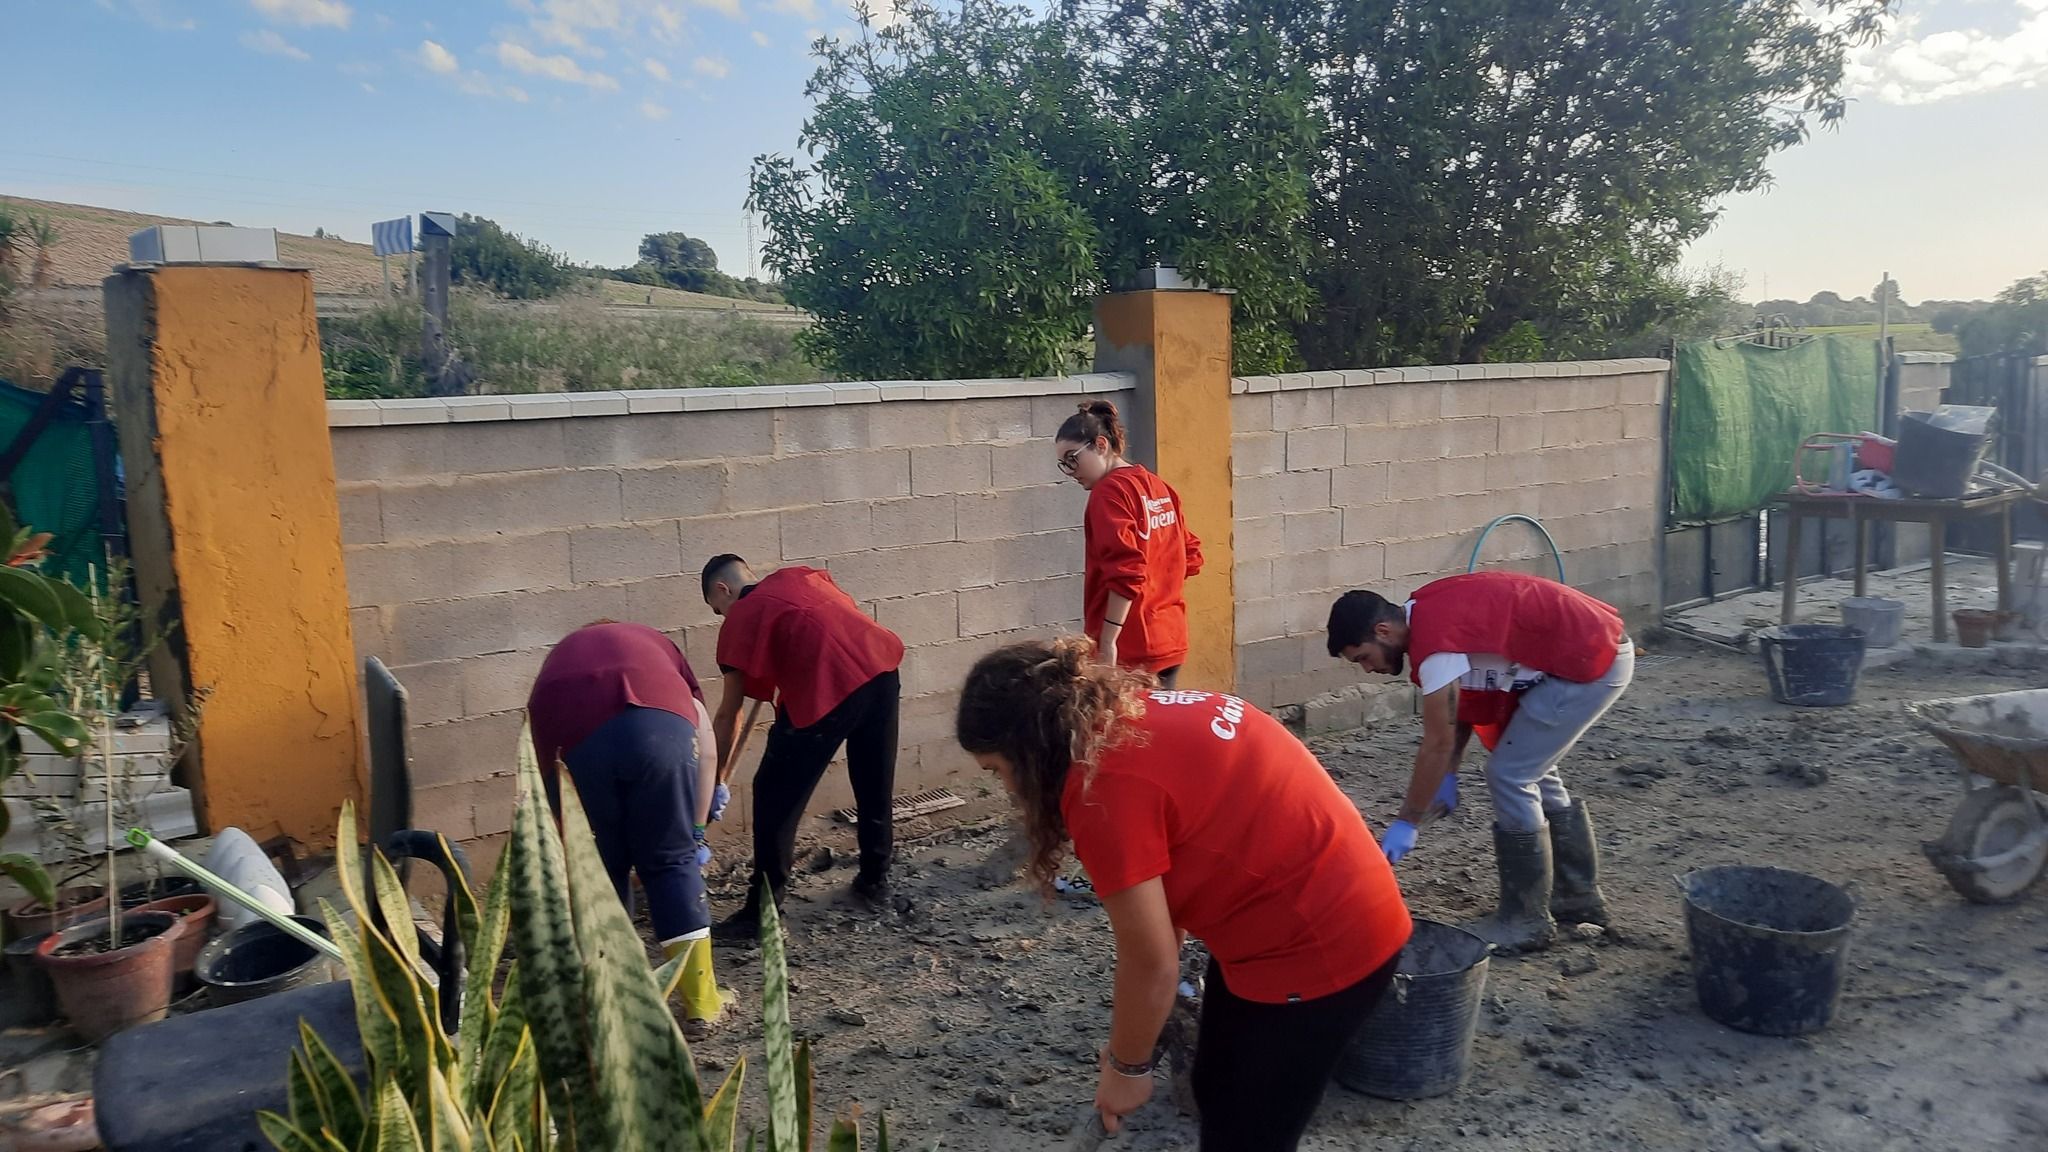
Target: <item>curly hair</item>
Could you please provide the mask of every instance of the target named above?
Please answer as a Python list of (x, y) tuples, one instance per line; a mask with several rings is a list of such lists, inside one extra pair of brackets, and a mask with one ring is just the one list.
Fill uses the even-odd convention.
[(1144, 714), (1143, 694), (1158, 685), (1152, 673), (1096, 664), (1092, 642), (1084, 637), (1067, 637), (1052, 641), (1025, 641), (993, 651), (976, 662), (964, 683), (956, 716), (956, 736), (963, 749), (974, 755), (1000, 755), (1013, 766), (1016, 795), (1032, 850), (1028, 871), (1041, 890), (1048, 890), (1065, 857), (1068, 838), (1060, 805), (1072, 765), (1093, 766), (1102, 753), (1139, 737), (1129, 722)]

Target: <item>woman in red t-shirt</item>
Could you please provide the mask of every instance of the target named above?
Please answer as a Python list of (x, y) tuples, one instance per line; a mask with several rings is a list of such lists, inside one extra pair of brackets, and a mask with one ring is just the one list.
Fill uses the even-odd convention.
[(1032, 849), (1031, 874), (1049, 886), (1071, 844), (1109, 912), (1117, 953), (1110, 1037), (1101, 1054), (1096, 1106), (1111, 1132), (1151, 1095), (1153, 1054), (1175, 1002), (1181, 936), (1196, 933), (1210, 950), (1193, 1079), (1204, 1152), (1295, 1148), (1342, 1050), (1390, 983), (1412, 925), (1390, 867), (1356, 808), (1302, 744), (1276, 721), (1233, 695), (1158, 688), (1143, 673), (1094, 663), (1087, 639), (1012, 644), (980, 659), (966, 679), (956, 719), (958, 741), (1015, 796)]
[(1114, 403), (1097, 399), (1080, 405), (1077, 413), (1066, 420), (1055, 436), (1056, 465), (1090, 493), (1085, 516), (1084, 628), (1104, 662), (1154, 672), (1164, 686), (1173, 687), (1188, 650), (1184, 581), (1200, 572), (1203, 561), (1200, 542), (1182, 521), (1180, 497), (1160, 477), (1125, 457), (1126, 432)]

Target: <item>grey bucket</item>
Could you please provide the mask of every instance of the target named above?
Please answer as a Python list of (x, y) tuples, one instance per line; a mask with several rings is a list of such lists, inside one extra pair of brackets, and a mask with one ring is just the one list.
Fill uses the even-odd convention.
[(1791, 1036), (1819, 1030), (1829, 1024), (1839, 1000), (1856, 903), (1844, 890), (1819, 878), (1791, 870), (1768, 867), (1726, 866), (1698, 870), (1676, 879), (1684, 895), (1695, 987), (1703, 1011), (1712, 1019), (1739, 1030), (1774, 1036)]
[(1348, 1089), (1388, 1100), (1415, 1100), (1446, 1094), (1458, 1088), (1468, 1073), (1492, 945), (1466, 930), (1438, 922), (1417, 918), (1410, 941), (1401, 954), (1392, 986), (1339, 1058), (1334, 1077)]
[(1839, 607), (1844, 626), (1865, 634), (1867, 647), (1881, 649), (1893, 647), (1900, 641), (1903, 630), (1905, 604), (1899, 600), (1880, 597), (1852, 597), (1840, 600)]

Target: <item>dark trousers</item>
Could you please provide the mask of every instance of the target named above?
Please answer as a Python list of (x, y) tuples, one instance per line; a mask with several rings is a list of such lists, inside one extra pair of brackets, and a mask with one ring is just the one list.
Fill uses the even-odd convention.
[(751, 898), (757, 898), (761, 880), (766, 879), (780, 905), (792, 873), (796, 837), (809, 799), (842, 743), (846, 747), (848, 771), (856, 803), (860, 871), (863, 878), (885, 875), (893, 854), (892, 805), (900, 710), (900, 677), (893, 670), (869, 680), (813, 726), (797, 728), (780, 708), (769, 732), (763, 758), (753, 782), (755, 878), (750, 885)]
[(665, 941), (709, 928), (710, 911), (701, 873), (695, 859), (694, 826), (698, 761), (695, 726), (680, 716), (658, 709), (628, 707), (567, 753), (564, 760), (588, 818), (601, 857), (622, 903), (629, 907), (629, 872), (638, 871), (657, 939)]
[(1229, 992), (1220, 966), (1212, 958), (1205, 978), (1192, 1084), (1200, 1114), (1200, 1152), (1293, 1152), (1314, 1114), (1341, 1052), (1371, 1013), (1394, 978), (1395, 959), (1349, 988), (1318, 999), (1286, 1004), (1254, 1003)]
[(1178, 665), (1157, 672), (1156, 676), (1162, 688), (1170, 690), (1176, 688), (1182, 666)]

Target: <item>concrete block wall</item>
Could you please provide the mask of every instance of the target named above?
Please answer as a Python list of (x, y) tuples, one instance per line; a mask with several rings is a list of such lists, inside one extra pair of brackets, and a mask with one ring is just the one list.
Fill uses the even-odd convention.
[[(1669, 365), (1663, 360), (1638, 359), (1584, 363), (1458, 366), (1313, 373), (1235, 380), (1232, 444), (1237, 545), (1236, 549), (1238, 690), (1263, 707), (1293, 706), (1333, 691), (1349, 691), (1341, 715), (1377, 706), (1351, 690), (1360, 674), (1327, 656), (1323, 628), (1331, 600), (1351, 587), (1402, 595), (1435, 578), (1464, 572), (1478, 534), (1497, 516), (1518, 512), (1539, 518), (1562, 549), (1569, 582), (1621, 608), (1637, 626), (1650, 622), (1658, 609), (1657, 537), (1661, 529), (1661, 415)], [(1533, 529), (1506, 524), (1488, 542), (1481, 565), (1510, 564), (1548, 575), (1555, 567)]]
[[(1134, 378), (1107, 373), (1061, 379), (862, 384), (329, 403), (357, 657), (379, 656), (411, 692), (416, 823), (467, 840), (510, 830), (515, 744), (527, 691), (547, 648), (572, 629), (605, 616), (651, 624), (678, 640), (716, 705), (715, 618), (702, 603), (697, 572), (712, 554), (736, 551), (762, 571), (793, 562), (821, 567), (907, 644), (899, 791), (940, 785), (973, 768), (951, 739), (954, 690), (975, 658), (1001, 641), (1078, 629), (1084, 493), (1057, 473), (1048, 441), (1083, 394), (1104, 394), (1128, 408)], [(814, 808), (850, 805), (842, 773), (830, 773)]]

